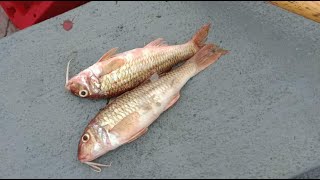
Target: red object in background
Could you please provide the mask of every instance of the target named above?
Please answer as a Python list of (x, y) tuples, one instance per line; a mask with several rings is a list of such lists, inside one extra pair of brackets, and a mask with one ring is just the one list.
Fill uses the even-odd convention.
[(89, 1), (1, 1), (0, 4), (8, 16), (11, 21), (17, 28), (22, 29), (26, 28), (30, 26), (38, 23), (55, 16), (77, 7), (88, 2)]

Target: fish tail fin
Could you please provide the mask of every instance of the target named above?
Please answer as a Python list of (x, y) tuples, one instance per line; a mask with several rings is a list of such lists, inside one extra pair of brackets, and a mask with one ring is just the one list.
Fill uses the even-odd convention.
[(210, 29), (211, 23), (206, 23), (208, 24), (203, 25), (194, 35), (191, 40), (191, 42), (195, 44), (198, 48), (202, 48), (205, 44), (204, 44), (207, 39), (208, 34)]
[(212, 64), (216, 62), (221, 56), (226, 54), (230, 51), (226, 50), (225, 50), (213, 44), (207, 44), (198, 51), (189, 61), (189, 63), (194, 63), (196, 66), (196, 74), (200, 72), (208, 67)]

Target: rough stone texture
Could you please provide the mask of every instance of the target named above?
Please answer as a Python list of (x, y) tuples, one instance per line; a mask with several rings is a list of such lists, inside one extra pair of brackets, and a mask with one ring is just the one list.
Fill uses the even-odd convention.
[[(198, 178), (280, 178), (309, 177), (304, 172), (314, 168), (320, 166), (320, 59), (320, 24), (314, 22), (263, 2), (91, 2), (85, 5), (4, 38), (0, 40), (0, 78), (0, 133), (0, 178)], [(76, 158), (78, 141), (83, 130), (88, 122), (107, 101), (103, 100), (90, 101), (73, 96), (64, 89), (66, 63), (71, 58), (77, 59), (72, 62), (71, 74), (75, 74), (95, 62), (108, 50), (117, 46), (123, 51), (142, 46), (158, 37), (163, 37), (171, 44), (182, 43), (190, 39), (197, 29), (207, 22), (212, 22), (213, 27), (208, 40), (230, 50), (230, 54), (220, 59), (217, 63), (190, 80), (182, 90), (180, 99), (174, 107), (162, 115), (149, 129), (147, 134), (134, 142), (124, 146), (99, 158), (96, 162), (105, 163), (113, 162), (112, 167), (103, 169), (101, 173), (94, 172), (87, 166), (80, 163)], [(73, 28), (66, 32), (61, 25), (64, 20), (74, 18)]]

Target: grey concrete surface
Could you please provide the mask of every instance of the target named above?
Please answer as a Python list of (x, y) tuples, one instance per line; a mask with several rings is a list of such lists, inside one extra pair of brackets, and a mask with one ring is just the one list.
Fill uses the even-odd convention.
[[(0, 40), (0, 133), (0, 178), (283, 178), (306, 177), (303, 173), (320, 166), (320, 57), (320, 24), (262, 2), (91, 2), (83, 6), (16, 33)], [(107, 101), (103, 100), (90, 101), (73, 96), (64, 90), (66, 64), (71, 57), (75, 58), (70, 68), (73, 75), (95, 62), (108, 50), (117, 46), (123, 51), (142, 46), (158, 37), (163, 37), (171, 44), (182, 43), (190, 39), (197, 29), (207, 22), (211, 22), (213, 27), (208, 40), (230, 50), (230, 54), (220, 59), (217, 63), (189, 81), (182, 90), (179, 102), (171, 109), (163, 114), (149, 129), (147, 134), (134, 142), (124, 146), (99, 158), (96, 162), (105, 163), (112, 162), (112, 167), (103, 169), (102, 173), (97, 173), (77, 160), (77, 147), (80, 136), (88, 122)], [(64, 20), (74, 18), (73, 30), (65, 31), (61, 25)]]
[(320, 177), (320, 168), (318, 165), (318, 167), (311, 169), (298, 175), (292, 178), (295, 179), (319, 179)]

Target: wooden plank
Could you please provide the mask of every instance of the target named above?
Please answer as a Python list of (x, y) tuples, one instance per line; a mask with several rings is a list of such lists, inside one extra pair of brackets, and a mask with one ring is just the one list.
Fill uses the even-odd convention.
[(296, 14), (300, 15), (304, 17), (320, 23), (320, 1), (270, 1), (270, 3), (281, 8)]

